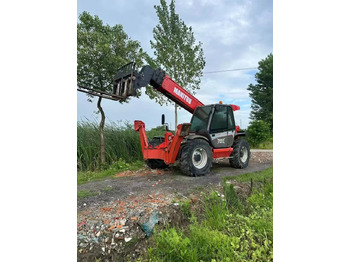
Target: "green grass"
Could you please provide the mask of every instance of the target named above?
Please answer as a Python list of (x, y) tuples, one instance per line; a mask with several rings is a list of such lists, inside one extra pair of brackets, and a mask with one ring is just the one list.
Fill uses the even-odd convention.
[(253, 149), (273, 149), (273, 138), (269, 138), (268, 140), (259, 144), (257, 145), (259, 146), (252, 146)]
[(185, 200), (181, 202), (180, 205), (180, 209), (184, 215), (185, 217), (190, 218), (192, 213), (191, 212), (190, 206), (191, 202), (190, 200)]
[(257, 148), (258, 149), (273, 149), (273, 142), (269, 141), (265, 141), (267, 142), (260, 143)]
[[(162, 231), (155, 233), (153, 237), (154, 243), (148, 250), (148, 256), (144, 258), (147, 261), (273, 261), (273, 189), (272, 168), (260, 172), (242, 175), (224, 179), (224, 182), (233, 178), (238, 181), (243, 182), (249, 182), (253, 178), (253, 185), (259, 182), (262, 186), (254, 187), (251, 195), (246, 197), (246, 201), (242, 201), (237, 196), (232, 185), (224, 189), (225, 199), (222, 198), (214, 191), (201, 202), (202, 206), (201, 211), (196, 214), (191, 213), (191, 225), (185, 230), (178, 228), (168, 228)], [(189, 207), (183, 206), (184, 210), (189, 210)]]
[(273, 167), (272, 167), (265, 169), (265, 170), (253, 173), (247, 173), (242, 175), (236, 176), (232, 176), (224, 177), (223, 180), (224, 183), (229, 180), (233, 180), (233, 179), (239, 182), (250, 182), (252, 178), (253, 180), (253, 182), (263, 182), (269, 179), (272, 180), (273, 178)]
[(98, 195), (98, 192), (92, 192), (89, 190), (82, 190), (77, 192), (77, 197), (78, 199), (82, 199), (90, 196)]
[(117, 173), (128, 170), (132, 171), (137, 170), (143, 167), (144, 166), (144, 162), (139, 160), (134, 162), (130, 164), (125, 161), (121, 158), (120, 160), (112, 164), (107, 168), (105, 170), (97, 171), (79, 171), (77, 174), (77, 184), (81, 184), (95, 180), (100, 180), (114, 175)]

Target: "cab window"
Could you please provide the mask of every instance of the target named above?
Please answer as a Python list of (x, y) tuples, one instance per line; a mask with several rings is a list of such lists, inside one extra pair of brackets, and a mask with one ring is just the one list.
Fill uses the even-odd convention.
[(191, 127), (190, 132), (198, 132), (202, 131), (202, 132), (207, 130), (208, 122), (211, 111), (212, 106), (205, 106), (203, 107), (197, 107), (193, 115), (191, 122)]
[(233, 111), (231, 107), (227, 107), (228, 115), (228, 130), (234, 130), (235, 128), (235, 124), (234, 120)]
[(226, 131), (228, 127), (227, 115), (228, 111), (227, 110), (227, 106), (217, 106), (219, 105), (215, 106), (215, 111), (212, 120), (210, 128), (210, 132), (213, 133), (219, 132)]

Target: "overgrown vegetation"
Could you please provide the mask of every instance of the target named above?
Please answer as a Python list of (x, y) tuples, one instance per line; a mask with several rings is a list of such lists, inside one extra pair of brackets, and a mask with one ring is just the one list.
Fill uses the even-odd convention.
[[(201, 211), (193, 212), (186, 206), (182, 206), (182, 211), (191, 212), (191, 224), (187, 230), (183, 231), (178, 228), (171, 228), (158, 232), (154, 236), (154, 244), (149, 250), (146, 260), (151, 261), (273, 261), (273, 183), (272, 168), (258, 173), (246, 174), (241, 176), (229, 177), (224, 179), (224, 198), (220, 197), (217, 192), (212, 192), (203, 202)], [(233, 179), (243, 184), (253, 184), (254, 185), (248, 195), (238, 195), (233, 184), (225, 183)]]
[[(114, 122), (106, 124), (104, 131), (106, 146), (106, 163), (102, 165), (100, 162), (100, 145), (99, 124), (95, 122), (85, 121), (79, 121), (77, 124), (77, 163), (79, 171), (101, 171), (121, 165), (123, 161), (130, 164), (131, 163), (143, 160), (141, 147), (139, 133), (135, 132), (133, 125), (128, 122), (123, 124)], [(149, 139), (151, 139), (155, 136), (163, 136), (165, 132), (161, 125), (146, 132)]]
[(95, 122), (82, 121), (77, 124), (77, 154), (78, 168), (82, 171), (88, 171), (103, 170), (115, 163), (119, 160), (123, 159), (130, 163), (138, 160), (142, 160), (142, 152), (141, 150), (139, 134), (134, 131), (133, 127), (130, 123), (120, 124), (112, 123), (106, 124), (104, 132), (106, 144), (106, 163), (103, 165), (100, 164), (100, 145), (99, 124)]

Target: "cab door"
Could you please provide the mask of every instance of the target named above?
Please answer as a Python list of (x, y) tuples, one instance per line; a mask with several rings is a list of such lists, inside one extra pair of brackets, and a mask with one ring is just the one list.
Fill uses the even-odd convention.
[(234, 125), (235, 126), (233, 114), (233, 111), (231, 107), (227, 105), (215, 105), (210, 124), (209, 128), (209, 132), (211, 143), (214, 148), (223, 148), (232, 147), (235, 133)]

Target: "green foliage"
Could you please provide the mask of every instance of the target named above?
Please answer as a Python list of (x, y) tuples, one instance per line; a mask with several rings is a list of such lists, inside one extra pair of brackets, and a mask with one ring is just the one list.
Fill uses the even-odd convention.
[(271, 136), (269, 124), (261, 120), (253, 120), (248, 127), (247, 132), (247, 139), (250, 144), (255, 147), (256, 147), (261, 143), (267, 141), (270, 137)]
[(106, 144), (106, 165), (100, 165), (100, 154), (99, 156), (100, 144), (99, 127), (97, 123), (85, 121), (82, 121), (77, 123), (77, 158), (79, 170), (88, 170), (92, 171), (102, 169), (121, 159), (126, 159), (131, 162), (143, 159), (139, 135), (130, 124), (118, 125), (115, 123), (107, 124), (105, 128), (104, 133)]
[(151, 261), (162, 261), (161, 259), (163, 255), (161, 251), (168, 250), (168, 251), (163, 258), (167, 261), (185, 261), (181, 260), (186, 254), (186, 253), (189, 248), (190, 241), (187, 237), (183, 237), (182, 233), (171, 227), (170, 229), (162, 231), (157, 235), (156, 248), (152, 248), (148, 251), (151, 256), (155, 256), (155, 258), (160, 258), (160, 260), (155, 259), (151, 259)]
[(190, 210), (191, 204), (190, 200), (185, 200), (181, 202), (180, 206), (180, 210), (181, 210), (185, 217), (190, 218), (192, 213), (191, 212), (191, 208)]
[[(130, 61), (134, 61), (140, 66), (142, 62), (143, 52), (138, 41), (131, 40), (120, 25), (111, 26), (103, 24), (102, 20), (96, 16), (92, 16), (86, 11), (79, 15), (79, 21), (77, 25), (77, 84), (80, 86), (97, 90), (107, 91), (111, 91), (113, 87), (113, 82), (115, 74), (118, 68)], [(100, 128), (100, 155), (99, 162), (106, 164), (105, 145), (108, 145), (104, 138), (104, 133), (105, 115), (101, 105), (102, 97), (98, 98), (97, 106), (101, 115)], [(88, 95), (88, 101), (92, 102), (92, 95)], [(118, 102), (127, 102), (127, 98)]]
[(273, 208), (272, 201), (273, 199), (272, 168), (261, 172), (228, 178), (223, 178), (224, 184), (228, 180), (234, 178), (242, 182), (247, 182), (253, 179), (254, 184), (261, 183), (262, 185), (255, 187), (252, 193), (243, 204), (243, 201), (239, 205), (246, 205), (244, 209), (238, 208), (232, 208), (238, 200), (236, 193), (232, 193), (233, 187), (229, 187), (225, 190), (225, 199), (222, 199), (217, 192), (212, 192), (205, 200), (203, 206), (205, 212), (203, 212), (204, 217), (200, 224), (195, 218), (185, 234), (179, 229), (171, 228), (158, 232), (154, 236), (154, 246), (149, 249), (148, 257), (148, 261), (273, 261)]
[(242, 205), (240, 201), (234, 188), (233, 184), (228, 184), (224, 183), (223, 189), (224, 187), (224, 193), (226, 201), (227, 207), (234, 210), (237, 209), (237, 210), (242, 208)]
[[(188, 27), (175, 11), (175, 1), (172, 0), (168, 8), (166, 0), (160, 0), (160, 5), (156, 5), (155, 8), (160, 23), (153, 29), (153, 34), (154, 40), (150, 42), (156, 58), (151, 61), (146, 59), (147, 61), (162, 67), (172, 79), (184, 88), (191, 93), (195, 93), (195, 90), (199, 89), (200, 79), (205, 64), (205, 60), (201, 41), (197, 45), (191, 26)], [(159, 93), (153, 95), (157, 102), (161, 104), (166, 103), (167, 99)], [(146, 94), (151, 92), (154, 90), (147, 90)]]
[(130, 61), (136, 61), (140, 66), (143, 52), (138, 41), (132, 41), (124, 31), (122, 25), (109, 26), (108, 24), (104, 25), (102, 20), (97, 15), (93, 16), (85, 11), (79, 15), (79, 21), (77, 27), (77, 76), (78, 84), (89, 88), (108, 91), (112, 90), (113, 82), (113, 78), (118, 68)]
[(257, 83), (256, 85), (250, 84), (248, 88), (250, 92), (250, 97), (252, 98), (251, 115), (251, 119), (256, 120), (262, 120), (269, 124), (270, 129), (271, 133), (273, 129), (273, 54), (269, 54), (266, 58), (261, 60), (258, 67), (259, 72), (255, 74), (255, 78)]
[(80, 184), (88, 182), (94, 180), (103, 179), (107, 177), (115, 175), (116, 173), (128, 170), (133, 171), (131, 170), (136, 170), (144, 166), (144, 162), (139, 160), (132, 163), (128, 163), (124, 160), (123, 159), (119, 159), (119, 160), (113, 163), (108, 167), (104, 167), (104, 169), (97, 171), (79, 171), (77, 174), (77, 184)]
[(155, 128), (153, 128), (149, 131), (146, 131), (147, 136), (150, 140), (155, 136), (164, 136), (165, 134), (165, 128), (163, 126), (159, 126)]
[(226, 226), (226, 217), (228, 214), (228, 209), (226, 208), (226, 204), (224, 200), (220, 196), (219, 197), (217, 192), (213, 191), (209, 196), (210, 197), (205, 198), (205, 202), (204, 209), (205, 219), (202, 223), (207, 227), (212, 229), (223, 230)]

